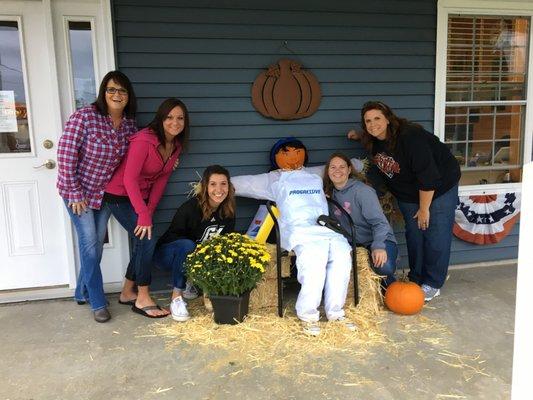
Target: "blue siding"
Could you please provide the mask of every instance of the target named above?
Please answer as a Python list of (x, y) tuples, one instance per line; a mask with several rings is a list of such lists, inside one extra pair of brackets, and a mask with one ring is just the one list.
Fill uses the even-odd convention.
[[(465, 242), (459, 239), (454, 236), (452, 242), (452, 250), (450, 264), (465, 264), (486, 261), (486, 262), (513, 259), (518, 257), (519, 222), (512, 229), (508, 236), (498, 243), (486, 245), (476, 245)], [(395, 235), (398, 241), (400, 259), (399, 267), (408, 268), (407, 248), (405, 242), (403, 222), (394, 224)]]
[[(238, 1), (222, 0), (114, 0), (113, 9), (118, 67), (132, 79), (139, 99), (139, 124), (147, 124), (162, 99), (173, 96), (181, 98), (187, 105), (191, 114), (191, 144), (189, 153), (182, 156), (179, 169), (174, 172), (155, 216), (156, 233), (160, 234), (169, 222), (176, 207), (184, 201), (190, 184), (207, 164), (219, 163), (227, 167), (233, 175), (266, 172), (268, 168), (268, 151), (277, 138), (293, 135), (303, 140), (310, 150), (310, 165), (323, 163), (332, 151), (341, 150), (352, 156), (363, 156), (361, 147), (345, 138), (346, 131), (358, 124), (361, 105), (370, 99), (378, 99), (391, 105), (401, 116), (417, 121), (429, 129), (433, 128), (436, 22), (436, 1), (422, 0), (331, 1), (305, 0)], [(250, 101), (251, 84), (263, 69), (284, 56), (298, 60), (318, 77), (323, 95), (319, 110), (309, 118), (293, 121), (275, 121), (263, 117), (256, 112)], [(247, 199), (238, 199), (238, 229), (245, 229), (257, 207), (257, 202)], [(466, 262), (466, 250), (453, 255), (455, 262)], [(473, 247), (472, 253), (481, 260), (485, 259), (484, 253)]]

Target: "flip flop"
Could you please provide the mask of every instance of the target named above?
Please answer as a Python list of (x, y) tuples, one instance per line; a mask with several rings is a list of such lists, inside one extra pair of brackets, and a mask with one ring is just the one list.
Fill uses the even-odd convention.
[(163, 311), (161, 307), (158, 305), (151, 306), (147, 306), (142, 308), (139, 308), (134, 304), (131, 309), (134, 312), (149, 318), (161, 318), (166, 317), (170, 314), (158, 315), (151, 315), (146, 312), (148, 311), (157, 309)]
[(119, 299), (118, 298), (118, 303), (123, 305), (134, 306), (135, 304), (136, 299), (131, 300), (127, 301), (122, 301)]

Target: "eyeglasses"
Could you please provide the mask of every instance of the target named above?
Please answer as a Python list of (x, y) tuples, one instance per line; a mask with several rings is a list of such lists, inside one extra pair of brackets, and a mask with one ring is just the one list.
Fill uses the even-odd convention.
[(125, 89), (121, 88), (110, 87), (106, 87), (106, 93), (113, 95), (117, 93), (122, 96), (126, 96), (128, 93), (129, 92)]

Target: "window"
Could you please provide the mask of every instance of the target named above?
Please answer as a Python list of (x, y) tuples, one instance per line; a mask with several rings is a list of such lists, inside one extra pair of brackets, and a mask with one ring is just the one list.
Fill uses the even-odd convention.
[(79, 109), (92, 103), (96, 97), (96, 88), (94, 68), (92, 38), (92, 27), (90, 21), (68, 21), (68, 24), (72, 75), (74, 90), (75, 109)]
[(28, 120), (28, 113), (23, 69), (22, 52), (20, 41), (20, 33), (18, 21), (12, 21), (0, 20), (0, 154), (11, 153), (30, 153), (31, 149), (30, 132)]
[(526, 107), (527, 100), (528, 58), (530, 19), (526, 17), (469, 15), (448, 14), (447, 25), (446, 70), (444, 122), (444, 133), (442, 138), (460, 163), (463, 171), (461, 185), (468, 185), (509, 182), (520, 182), (523, 161)]

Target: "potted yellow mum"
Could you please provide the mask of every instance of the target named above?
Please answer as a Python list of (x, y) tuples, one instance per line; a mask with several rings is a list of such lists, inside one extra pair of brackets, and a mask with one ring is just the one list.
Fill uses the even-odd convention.
[(187, 257), (185, 264), (188, 278), (208, 295), (213, 305), (214, 316), (215, 322), (223, 324), (234, 324), (238, 322), (242, 322), (248, 311), (249, 297), (250, 292), (260, 280), (270, 259), (270, 256), (265, 246), (239, 233), (223, 234), (198, 245), (194, 252)]

